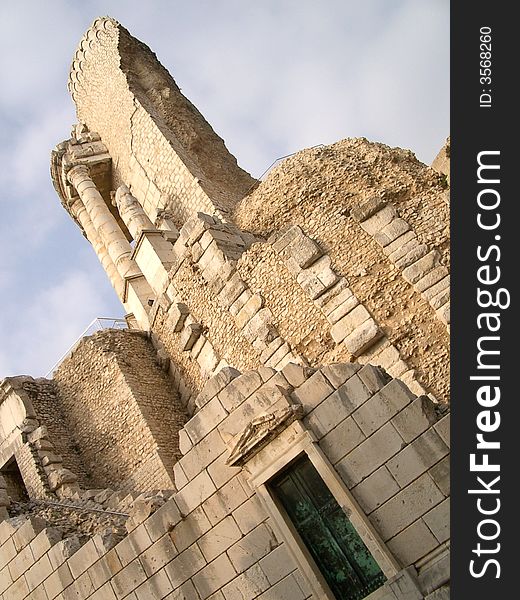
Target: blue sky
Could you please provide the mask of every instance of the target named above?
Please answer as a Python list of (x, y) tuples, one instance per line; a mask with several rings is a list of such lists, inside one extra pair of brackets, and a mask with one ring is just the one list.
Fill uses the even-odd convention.
[(421, 161), (430, 163), (449, 132), (449, 0), (160, 0), (47, 0), (25, 0), (0, 4), (0, 210), (0, 377), (18, 374), (44, 375), (96, 316), (122, 317), (123, 311), (89, 245), (61, 207), (49, 178), (49, 154), (54, 145), (68, 137), (75, 119), (74, 108), (66, 88), (68, 69), (78, 41), (95, 17), (107, 14), (119, 20), (131, 33), (149, 45), (191, 101), (198, 107), (245, 169), (258, 177), (276, 158), (309, 146), (358, 136), (413, 150)]

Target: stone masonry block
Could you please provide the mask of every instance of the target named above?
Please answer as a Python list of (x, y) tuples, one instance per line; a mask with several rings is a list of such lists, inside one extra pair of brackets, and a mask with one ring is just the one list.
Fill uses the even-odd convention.
[(411, 393), (407, 387), (399, 380), (394, 379), (378, 392), (370, 398), (358, 409), (353, 414), (354, 419), (366, 436), (370, 435), (388, 421), (402, 409), (415, 399), (415, 395)]
[(420, 396), (400, 412), (392, 418), (392, 423), (405, 442), (409, 443), (436, 422), (437, 418), (435, 412), (435, 408), (431, 400), (426, 396)]
[(112, 578), (111, 583), (118, 599), (126, 598), (130, 592), (135, 589), (147, 579), (146, 573), (138, 560), (135, 560), (130, 563)]
[(352, 493), (367, 515), (381, 505), (394, 495), (400, 491), (399, 486), (387, 468), (383, 465), (368, 477), (352, 489)]
[(282, 252), (286, 247), (289, 243), (298, 237), (304, 235), (301, 229), (297, 226), (293, 226), (276, 240), (273, 244), (273, 248), (278, 252)]
[(386, 205), (386, 203), (381, 196), (372, 196), (358, 207), (354, 207), (351, 211), (351, 214), (353, 218), (360, 222), (363, 222), (376, 213), (382, 210)]
[(256, 294), (251, 296), (246, 302), (243, 307), (238, 313), (235, 318), (235, 322), (238, 328), (242, 329), (251, 319), (263, 306), (263, 300), (262, 296)]
[(226, 554), (222, 554), (216, 559), (194, 576), (192, 580), (202, 600), (206, 599), (233, 579), (237, 574)]
[(433, 269), (415, 283), (414, 286), (417, 291), (421, 293), (423, 292), (435, 284), (448, 275), (448, 271), (445, 267), (441, 265)]
[(293, 395), (298, 402), (304, 407), (305, 412), (309, 412), (323, 400), (331, 394), (334, 390), (328, 381), (319, 370), (317, 371), (299, 387), (293, 392)]
[[(390, 260), (394, 261), (395, 259), (392, 255), (397, 252), (401, 249), (412, 240), (417, 240), (417, 237), (414, 231), (409, 230), (397, 238), (392, 242), (383, 248), (383, 251), (385, 255), (389, 256)], [(402, 254), (399, 255), (402, 256)]]
[(244, 598), (254, 598), (270, 587), (270, 583), (265, 575), (259, 565), (254, 565), (244, 573), (234, 579), (222, 589), (225, 600), (241, 600)]
[(433, 465), (449, 453), (449, 449), (435, 431), (434, 429), (430, 428), (417, 438), (394, 457), (388, 461), (387, 466), (395, 479), (399, 483), (400, 487), (404, 487), (429, 469)]
[(229, 384), (234, 379), (240, 375), (241, 372), (232, 367), (224, 367), (215, 375), (208, 380), (202, 389), (196, 400), (197, 407), (200, 408), (206, 404)]
[(432, 467), (430, 469), (428, 472), (434, 481), (437, 486), (446, 497), (450, 495), (450, 459), (449, 455), (443, 459)]
[(330, 288), (339, 280), (339, 276), (330, 268), (330, 257), (326, 255), (320, 258), (309, 267), (301, 271), (297, 277), (297, 281), (303, 289), (313, 300)]
[(402, 274), (404, 279), (408, 282), (412, 284), (416, 283), (418, 281), (439, 264), (440, 256), (436, 250), (433, 250), (403, 270)]
[(376, 393), (389, 382), (391, 378), (387, 375), (385, 371), (378, 367), (371, 364), (367, 364), (362, 367), (358, 373), (358, 376), (371, 393)]
[(315, 304), (323, 310), (327, 309), (329, 312), (338, 306), (344, 298), (338, 301), (334, 304), (336, 297), (340, 295), (343, 291), (347, 290), (347, 297), (350, 295), (351, 291), (348, 287), (348, 282), (345, 277), (340, 277), (338, 281), (329, 289), (320, 296), (315, 299)]
[[(390, 260), (397, 265), (407, 256), (421, 246), (419, 241), (415, 234), (409, 236), (408, 234), (413, 232), (409, 232), (399, 238), (394, 242), (385, 248), (384, 251), (388, 256)], [(413, 260), (411, 262), (407, 262), (406, 266), (410, 265)], [(388, 251), (395, 246), (392, 252)], [(427, 248), (423, 255), (427, 253), (428, 249)], [(403, 240), (408, 237), (407, 241)], [(403, 267), (397, 267), (402, 269)]]
[(168, 311), (168, 315), (167, 324), (171, 327), (173, 331), (177, 332), (181, 331), (184, 325), (184, 321), (189, 313), (189, 309), (185, 304), (181, 303), (174, 303)]
[(218, 300), (223, 307), (227, 309), (232, 305), (247, 287), (243, 280), (242, 280), (237, 272), (226, 283), (226, 284), (218, 296)]
[(232, 563), (237, 572), (241, 573), (253, 565), (279, 545), (279, 543), (270, 528), (265, 524), (261, 524), (248, 534), (235, 543), (227, 552)]
[(423, 520), (434, 535), (438, 542), (442, 543), (446, 541), (450, 538), (450, 499), (447, 498), (425, 515), (423, 516)]
[(405, 269), (415, 263), (420, 259), (427, 255), (428, 251), (428, 246), (425, 244), (421, 244), (417, 243), (414, 247), (409, 250), (404, 256), (400, 258), (395, 260), (395, 265), (400, 269)]
[(17, 550), (20, 551), (37, 537), (45, 528), (47, 524), (44, 520), (38, 517), (32, 516), (26, 520), (24, 524), (17, 529), (12, 538)]
[(355, 375), (360, 369), (361, 365), (354, 363), (334, 363), (321, 368), (320, 371), (332, 385), (334, 388), (338, 388), (344, 384), (349, 379)]
[(386, 462), (400, 450), (403, 444), (403, 440), (391, 423), (387, 423), (375, 433), (358, 445), (343, 459), (338, 463), (337, 467), (343, 476), (348, 486), (352, 487), (367, 477)]
[(371, 318), (370, 314), (363, 305), (357, 305), (350, 313), (345, 316), (331, 328), (330, 332), (332, 337), (337, 344), (340, 343), (358, 327)]
[(182, 351), (187, 351), (192, 349), (195, 343), (202, 334), (202, 326), (197, 323), (192, 323), (185, 326), (182, 330), (180, 338), (180, 345)]
[(167, 533), (160, 538), (149, 548), (145, 552), (140, 555), (139, 560), (145, 571), (148, 577), (150, 577), (176, 557), (177, 551), (169, 535)]
[(365, 220), (361, 222), (361, 226), (369, 235), (373, 236), (380, 231), (392, 221), (396, 218), (397, 214), (393, 206), (388, 205), (383, 208)]
[(320, 440), (319, 444), (329, 460), (334, 464), (337, 463), (357, 446), (365, 440), (365, 436), (352, 418), (347, 418), (339, 423), (339, 424)]
[(271, 585), (275, 584), (297, 568), (297, 567), (285, 544), (282, 544), (271, 552), (260, 561), (259, 565)]
[(390, 223), (374, 234), (374, 238), (381, 246), (385, 247), (397, 239), (405, 233), (410, 230), (409, 224), (401, 218), (396, 218), (390, 222)]
[(376, 323), (372, 317), (360, 325), (343, 340), (344, 345), (353, 356), (358, 357), (371, 347), (377, 341), (383, 337), (383, 333)]
[(202, 471), (193, 479), (177, 494), (176, 498), (177, 504), (182, 514), (187, 515), (195, 508), (210, 497), (217, 489), (206, 471)]
[(225, 387), (218, 393), (218, 398), (224, 408), (229, 412), (233, 411), (237, 407), (247, 398), (251, 396), (255, 391), (263, 385), (263, 381), (260, 375), (257, 371), (248, 371), (235, 378)]
[(423, 520), (419, 519), (393, 538), (388, 541), (388, 547), (404, 567), (411, 565), (438, 546), (438, 542), (426, 525)]
[(322, 256), (323, 252), (315, 242), (305, 235), (302, 234), (295, 237), (288, 245), (285, 250), (296, 262), (301, 269), (306, 269)]
[(217, 524), (199, 539), (197, 543), (203, 554), (207, 562), (210, 562), (229, 548), (242, 537), (242, 533), (232, 517), (228, 516)]
[(450, 414), (449, 412), (439, 420), (434, 426), (435, 429), (442, 439), (447, 446), (450, 447)]
[(343, 301), (339, 306), (330, 312), (326, 317), (329, 322), (333, 325), (351, 312), (355, 308), (359, 305), (359, 301), (355, 295), (351, 294), (348, 298)]
[(385, 541), (394, 536), (425, 514), (438, 504), (443, 501), (444, 497), (428, 474), (424, 474), (399, 493), (394, 496), (370, 515), (370, 519)]
[(428, 301), (431, 302), (433, 307), (437, 309), (439, 305), (440, 307), (444, 302), (437, 306), (433, 305), (433, 298), (442, 298), (444, 294), (448, 293), (447, 299), (449, 298), (450, 286), (450, 277), (451, 276), (447, 275), (438, 282), (422, 292), (423, 297)]
[(206, 565), (206, 563), (197, 545), (194, 544), (180, 554), (172, 561), (165, 566), (165, 570), (171, 582), (174, 589), (179, 587), (201, 569)]

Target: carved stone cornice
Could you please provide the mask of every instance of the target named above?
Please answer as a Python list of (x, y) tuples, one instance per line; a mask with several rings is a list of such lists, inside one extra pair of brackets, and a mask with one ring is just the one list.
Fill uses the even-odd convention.
[(259, 415), (251, 420), (239, 436), (232, 448), (229, 456), (226, 462), (227, 466), (242, 466), (254, 455), (264, 447), (294, 421), (302, 418), (304, 414), (303, 407), (299, 404), (290, 404), (283, 408)]

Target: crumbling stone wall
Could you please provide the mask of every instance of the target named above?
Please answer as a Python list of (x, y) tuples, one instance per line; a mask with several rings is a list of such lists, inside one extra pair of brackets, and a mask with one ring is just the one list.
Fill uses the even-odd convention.
[(149, 489), (167, 489), (172, 487), (171, 474), (178, 450), (178, 430), (186, 420), (170, 380), (157, 363), (155, 351), (147, 338), (140, 333), (123, 330), (103, 330), (82, 341), (57, 370), (54, 377), (57, 391), (65, 416), (95, 487), (124, 487), (143, 491)]
[[(439, 414), (426, 397), (416, 398), (403, 384), (370, 365), (336, 364), (316, 370), (289, 363), (281, 372), (265, 367), (244, 374), (227, 367), (207, 383), (197, 400), (199, 410), (181, 431), (182, 458), (175, 466), (176, 493), (152, 514), (135, 512), (127, 522), (128, 535), (124, 537), (95, 535), (81, 539), (67, 531), (49, 527), (42, 519), (9, 519), (0, 524), (0, 598), (21, 599), (45, 594), (48, 599), (73, 597), (109, 600), (135, 595), (138, 599), (164, 598), (172, 594), (190, 598), (253, 599), (290, 598), (294, 600), (324, 597), (312, 576), (315, 568), (311, 562), (305, 567), (299, 562), (296, 538), (280, 525), (285, 518), (264, 500), (257, 478), (287, 454), (303, 451), (324, 457), (320, 459), (329, 471), (330, 489), (338, 495), (336, 479), (350, 490), (346, 497), (349, 516), (388, 577), (378, 596), (384, 600), (402, 600), (403, 596), (431, 600), (448, 597), (449, 414)], [(259, 429), (244, 446), (239, 445), (257, 417), (268, 415), (294, 415), (270, 429)], [(298, 451), (297, 440), (306, 440)], [(229, 463), (232, 452), (236, 462)]]
[[(318, 244), (330, 258), (333, 270), (346, 278), (355, 294), (363, 303), (400, 354), (416, 371), (420, 383), (438, 399), (446, 401), (449, 396), (449, 338), (445, 323), (419, 291), (406, 279), (378, 242), (354, 216), (356, 209), (375, 197), (393, 208), (403, 232), (399, 236), (403, 247), (414, 233), (421, 252), (409, 257), (416, 260), (430, 252), (436, 253), (430, 268), (449, 268), (449, 217), (448, 194), (444, 178), (419, 162), (409, 151), (394, 149), (362, 139), (342, 140), (328, 147), (305, 150), (279, 164), (258, 188), (241, 201), (235, 212), (235, 220), (240, 228), (265, 238), (279, 233), (291, 225), (299, 225), (305, 234)], [(264, 286), (268, 289), (276, 286), (279, 270), (265, 269)], [(438, 271), (443, 278), (443, 290), (449, 289), (449, 278), (443, 270)], [(320, 328), (318, 319), (316, 333), (325, 336), (327, 332)], [(420, 275), (426, 275), (429, 269), (423, 268)]]
[(70, 73), (69, 88), (76, 104), (78, 119), (100, 135), (112, 157), (115, 168), (113, 172), (114, 189), (121, 183), (126, 183), (142, 204), (151, 219), (155, 220), (157, 209), (170, 208), (180, 226), (196, 210), (212, 213), (216, 211), (227, 213), (255, 182), (247, 173), (238, 167), (235, 159), (199, 112), (181, 93), (175, 82), (147, 46), (132, 37), (124, 27), (111, 18), (101, 18), (96, 20), (81, 41), (75, 54)]

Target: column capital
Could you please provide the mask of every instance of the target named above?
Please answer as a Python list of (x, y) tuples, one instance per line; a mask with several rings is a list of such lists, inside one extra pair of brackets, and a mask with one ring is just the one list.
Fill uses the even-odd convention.
[(72, 167), (67, 173), (67, 178), (70, 183), (77, 189), (77, 184), (82, 182), (88, 180), (92, 181), (89, 168), (83, 164), (79, 164)]

